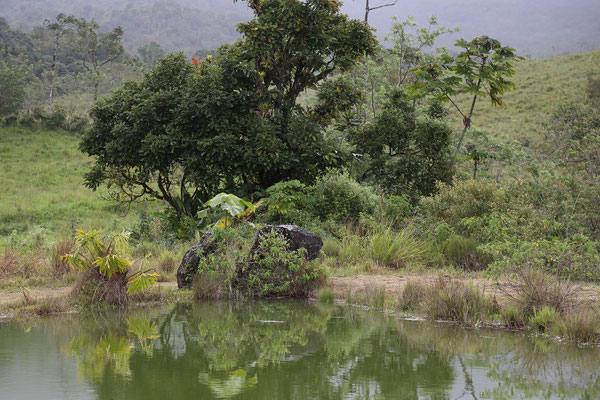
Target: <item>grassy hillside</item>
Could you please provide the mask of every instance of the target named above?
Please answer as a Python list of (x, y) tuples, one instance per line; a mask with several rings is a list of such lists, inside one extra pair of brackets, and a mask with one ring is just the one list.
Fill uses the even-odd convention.
[(83, 176), (89, 165), (89, 159), (77, 150), (78, 138), (66, 133), (39, 130), (33, 131), (25, 128), (5, 127), (0, 129), (0, 181), (2, 185), (0, 193), (0, 247), (10, 243), (27, 246), (46, 241), (56, 235), (72, 233), (73, 228), (117, 230), (135, 225), (139, 206), (130, 212), (101, 197), (107, 192), (94, 193), (83, 186)]
[[(472, 121), (472, 128), (477, 129), (483, 129), (494, 135), (522, 141), (538, 142), (543, 140), (542, 125), (559, 104), (567, 102), (580, 102), (587, 97), (587, 85), (589, 76), (600, 76), (600, 51), (591, 52), (551, 58), (525, 60), (517, 64), (516, 73), (511, 79), (517, 84), (517, 89), (506, 94), (504, 98), (506, 106), (502, 107), (493, 107), (488, 100), (483, 100), (477, 104)], [(470, 99), (464, 98), (459, 102), (462, 109), (467, 109)], [(457, 114), (454, 122), (458, 130), (462, 127), (462, 120)]]

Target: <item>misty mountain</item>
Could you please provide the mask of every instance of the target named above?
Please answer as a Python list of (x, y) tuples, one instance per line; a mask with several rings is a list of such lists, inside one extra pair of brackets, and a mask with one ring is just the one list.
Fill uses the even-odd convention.
[[(545, 56), (590, 50), (600, 48), (600, 0), (420, 0), (416, 1), (398, 0), (396, 5), (372, 11), (369, 20), (381, 40), (390, 27), (393, 14), (401, 20), (413, 15), (421, 26), (426, 24), (430, 15), (436, 15), (443, 26), (461, 28), (461, 33), (441, 40), (439, 45), (451, 45), (457, 37), (469, 38), (484, 34), (500, 39), (502, 43), (516, 47), (522, 55)], [(251, 14), (244, 3), (230, 0), (96, 0), (1, 0), (0, 13), (12, 26), (19, 26), (26, 31), (61, 12), (87, 18), (95, 18), (106, 30), (121, 24), (125, 31), (125, 46), (132, 53), (140, 46), (151, 41), (157, 41), (166, 51), (183, 50), (190, 55), (200, 49), (213, 49), (224, 43), (234, 41), (239, 36), (234, 25), (250, 18)], [(364, 19), (364, 0), (345, 0), (343, 11), (354, 18)], [(372, 5), (379, 5), (392, 0), (371, 0)]]

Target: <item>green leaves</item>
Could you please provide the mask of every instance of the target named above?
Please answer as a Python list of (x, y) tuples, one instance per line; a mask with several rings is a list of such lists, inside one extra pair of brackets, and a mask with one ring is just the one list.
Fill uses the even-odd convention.
[[(74, 251), (64, 256), (65, 261), (73, 268), (83, 272), (95, 267), (99, 274), (110, 280), (117, 275), (126, 275), (133, 263), (128, 257), (128, 240), (131, 232), (123, 232), (113, 235), (107, 243), (102, 237), (101, 233), (95, 229), (88, 232), (81, 230), (77, 230)], [(159, 275), (147, 271), (136, 273), (129, 278), (128, 283), (127, 294), (136, 294), (145, 291), (154, 285)]]
[[(484, 36), (474, 38), (470, 43), (463, 39), (456, 40), (455, 46), (464, 49), (454, 57), (446, 51), (433, 60), (413, 70), (420, 80), (411, 87), (412, 94), (416, 96), (432, 95), (442, 101), (453, 101), (452, 96), (458, 93), (469, 93), (475, 95), (488, 96), (494, 105), (503, 105), (502, 96), (506, 91), (514, 88), (514, 83), (504, 78), (514, 74), (514, 62), (519, 61), (522, 57), (517, 56), (514, 49), (510, 47), (503, 47), (498, 40)], [(464, 115), (468, 113), (458, 109)]]
[(128, 295), (132, 295), (142, 293), (148, 290), (156, 284), (159, 275), (155, 273), (141, 272), (129, 278), (127, 293)]
[(213, 209), (220, 209), (227, 212), (230, 216), (235, 217), (242, 214), (245, 210), (247, 208), (254, 210), (255, 206), (251, 203), (244, 200), (232, 194), (220, 193), (207, 202), (205, 205)]

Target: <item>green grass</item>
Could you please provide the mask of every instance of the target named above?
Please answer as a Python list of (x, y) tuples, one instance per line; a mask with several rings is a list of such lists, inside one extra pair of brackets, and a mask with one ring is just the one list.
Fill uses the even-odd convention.
[(21, 242), (27, 245), (53, 241), (58, 235), (71, 234), (76, 227), (86, 230), (93, 228), (109, 231), (116, 231), (126, 228), (131, 229), (137, 221), (137, 214), (144, 205), (135, 205), (127, 214), (125, 209), (102, 197), (107, 195), (106, 191), (94, 192), (84, 187), (84, 174), (90, 166), (90, 159), (78, 151), (78, 136), (62, 132), (42, 130), (33, 130), (21, 127), (1, 127), (0, 132), (0, 180), (2, 187), (0, 194), (0, 247)]
[[(506, 93), (504, 97), (505, 107), (493, 107), (488, 99), (479, 99), (472, 119), (472, 129), (483, 129), (497, 136), (503, 136), (509, 139), (534, 142), (543, 140), (543, 129), (542, 124), (547, 121), (550, 114), (563, 102), (578, 102), (587, 97), (588, 77), (600, 75), (600, 51), (539, 59), (530, 59), (517, 63), (515, 75), (510, 79), (518, 85), (514, 91)], [(456, 112), (452, 111), (454, 125), (457, 131), (462, 128), (462, 120)], [(462, 110), (467, 110), (471, 99), (463, 96), (458, 103)]]

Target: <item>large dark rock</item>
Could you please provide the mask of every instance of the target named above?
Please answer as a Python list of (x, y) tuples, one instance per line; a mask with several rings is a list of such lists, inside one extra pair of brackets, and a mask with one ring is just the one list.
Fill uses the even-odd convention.
[(317, 235), (311, 232), (302, 229), (294, 225), (268, 225), (258, 231), (250, 251), (250, 255), (253, 255), (258, 249), (262, 237), (274, 230), (288, 241), (290, 251), (294, 251), (304, 247), (307, 251), (306, 256), (307, 260), (312, 260), (317, 258), (323, 245), (322, 239)]
[(177, 278), (178, 288), (182, 288), (190, 286), (194, 276), (197, 272), (201, 257), (204, 257), (212, 253), (217, 249), (217, 245), (213, 241), (213, 233), (204, 233), (197, 245), (191, 247), (185, 254), (177, 271)]

